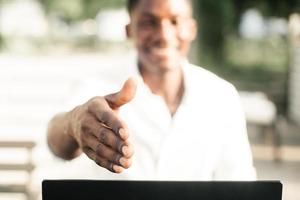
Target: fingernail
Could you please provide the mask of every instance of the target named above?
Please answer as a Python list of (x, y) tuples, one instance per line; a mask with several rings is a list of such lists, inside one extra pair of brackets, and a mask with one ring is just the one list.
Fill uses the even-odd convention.
[(119, 128), (119, 133), (122, 139), (126, 139), (128, 137), (128, 133), (127, 133), (126, 129), (122, 128), (120, 130)]
[(121, 173), (123, 170), (123, 168), (117, 165), (114, 165), (113, 168), (114, 172), (119, 173)]
[(127, 158), (126, 160), (123, 156), (119, 161), (122, 166), (125, 167), (126, 167), (127, 162)]
[(127, 155), (128, 153), (128, 149), (129, 151), (128, 146), (124, 146), (123, 145), (122, 150), (123, 155)]
[(123, 145), (122, 150), (123, 155), (128, 156), (129, 156), (130, 152), (130, 148), (128, 146), (124, 146)]

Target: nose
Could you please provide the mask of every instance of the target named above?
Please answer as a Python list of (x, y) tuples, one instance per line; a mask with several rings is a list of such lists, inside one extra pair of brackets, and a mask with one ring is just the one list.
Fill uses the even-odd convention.
[(171, 43), (176, 34), (174, 28), (169, 20), (164, 19), (163, 21), (162, 19), (157, 29), (157, 34), (156, 32), (157, 38), (162, 46), (166, 46), (170, 43)]

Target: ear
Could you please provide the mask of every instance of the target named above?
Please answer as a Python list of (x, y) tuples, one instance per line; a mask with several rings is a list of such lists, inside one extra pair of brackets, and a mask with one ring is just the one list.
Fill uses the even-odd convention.
[(127, 24), (125, 28), (126, 32), (127, 39), (128, 37), (129, 39), (132, 37), (131, 28), (131, 24)]
[(197, 36), (198, 28), (198, 26), (196, 20), (192, 19), (191, 18), (190, 27), (190, 32), (191, 36), (190, 34), (191, 41), (195, 40)]
[(180, 31), (181, 31), (180, 36), (182, 40), (183, 38), (183, 40), (191, 42), (195, 40), (197, 36), (197, 24), (195, 20), (193, 19), (188, 19), (190, 20), (186, 21)]

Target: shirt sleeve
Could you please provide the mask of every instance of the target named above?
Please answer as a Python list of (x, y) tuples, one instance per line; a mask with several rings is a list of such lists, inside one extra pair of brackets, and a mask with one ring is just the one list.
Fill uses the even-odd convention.
[(223, 111), (222, 114), (223, 120), (222, 128), (225, 132), (222, 132), (220, 137), (222, 140), (221, 142), (222, 146), (220, 154), (220, 160), (214, 173), (214, 179), (217, 180), (242, 180), (240, 181), (255, 180), (256, 178), (256, 171), (253, 165), (252, 156), (250, 145), (248, 139), (245, 116), (243, 111), (238, 93), (234, 87), (230, 85), (228, 94), (222, 94), (226, 96), (225, 97), (222, 106)]

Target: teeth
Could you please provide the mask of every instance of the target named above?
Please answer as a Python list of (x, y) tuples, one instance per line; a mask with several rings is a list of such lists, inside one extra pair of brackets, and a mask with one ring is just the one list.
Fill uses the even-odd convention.
[(172, 52), (174, 50), (171, 48), (152, 48), (151, 51), (152, 53), (157, 54), (168, 54)]

